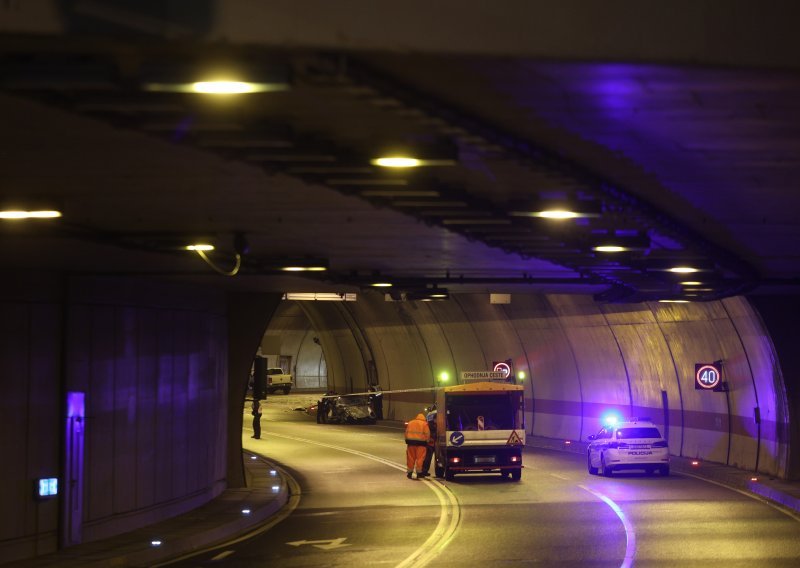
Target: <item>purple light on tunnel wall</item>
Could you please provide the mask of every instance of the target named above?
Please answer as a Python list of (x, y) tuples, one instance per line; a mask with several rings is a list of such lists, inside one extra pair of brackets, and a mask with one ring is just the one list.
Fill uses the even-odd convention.
[(85, 393), (81, 392), (67, 392), (67, 418), (79, 418), (83, 419), (85, 416)]

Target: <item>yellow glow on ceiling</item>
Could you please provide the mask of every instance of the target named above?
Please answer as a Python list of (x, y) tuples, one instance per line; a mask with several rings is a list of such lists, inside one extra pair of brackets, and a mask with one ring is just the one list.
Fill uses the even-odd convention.
[(387, 156), (385, 157), (381, 157), (371, 160), (372, 165), (389, 168), (408, 168), (423, 166), (422, 160), (416, 158), (404, 156)]
[(187, 245), (185, 248), (190, 251), (211, 251), (215, 249), (213, 245), (205, 243), (194, 243), (196, 244)]
[(58, 218), (62, 216), (62, 212), (55, 210), (4, 210), (0, 212), (0, 219), (12, 220), (35, 219), (41, 219)]

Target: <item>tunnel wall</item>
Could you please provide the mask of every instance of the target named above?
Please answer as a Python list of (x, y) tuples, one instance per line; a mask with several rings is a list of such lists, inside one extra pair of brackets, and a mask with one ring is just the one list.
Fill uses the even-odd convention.
[(0, 473), (0, 500), (4, 514), (0, 519), (0, 560), (37, 556), (55, 550), (59, 541), (59, 499), (35, 501), (32, 484), (38, 477), (63, 477), (62, 453), (66, 391), (86, 392), (86, 408), (81, 540), (86, 542), (137, 528), (198, 506), (224, 489), (226, 459), (227, 341), (225, 296), (218, 293), (125, 279), (72, 278), (50, 275), (21, 277), (17, 274), (3, 282), (0, 309), (0, 414), (4, 418), (0, 436), (5, 458)]
[[(782, 477), (789, 477), (786, 395), (776, 354), (762, 320), (744, 296), (712, 303), (599, 305), (591, 297), (575, 295), (513, 295), (511, 305), (490, 305), (487, 294), (453, 294), (448, 302), (387, 302), (382, 294), (367, 292), (351, 303), (305, 302), (303, 309), (322, 340), (331, 386), (340, 392), (362, 391), (367, 385), (366, 366), (373, 362), (379, 383), (384, 390), (430, 389), (437, 385), (437, 376), (443, 370), (458, 378), (463, 371), (488, 369), (493, 361), (513, 359), (516, 371), (526, 371), (526, 430), (532, 435), (567, 440), (582, 440), (599, 429), (601, 414), (614, 409), (624, 416), (649, 417), (663, 429), (673, 455), (695, 457)], [(432, 401), (432, 393), (427, 391), (386, 395), (384, 413), (388, 418), (407, 420)], [(721, 360), (729, 392), (698, 391), (694, 387), (695, 363), (709, 363)]]
[[(278, 355), (287, 355), (292, 357), (292, 367), (290, 371), (293, 375), (294, 388), (299, 390), (308, 389), (318, 390), (327, 388), (327, 369), (319, 334), (315, 329), (299, 302), (284, 301), (279, 304), (275, 313), (269, 322), (262, 344), (276, 344), (280, 346)], [(315, 337), (320, 343), (316, 344)]]

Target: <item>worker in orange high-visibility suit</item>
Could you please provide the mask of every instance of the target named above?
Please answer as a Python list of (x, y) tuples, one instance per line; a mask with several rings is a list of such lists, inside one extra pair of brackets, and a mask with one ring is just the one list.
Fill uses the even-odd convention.
[(420, 413), (412, 420), (408, 422), (405, 432), (405, 441), (407, 445), (407, 476), (410, 480), (415, 469), (418, 478), (426, 475), (423, 470), (423, 464), (426, 454), (426, 447), (431, 436), (429, 427), (424, 415)]

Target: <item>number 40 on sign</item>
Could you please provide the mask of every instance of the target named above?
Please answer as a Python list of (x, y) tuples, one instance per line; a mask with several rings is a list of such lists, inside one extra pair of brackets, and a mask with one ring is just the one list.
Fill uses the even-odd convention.
[(700, 390), (713, 390), (721, 385), (721, 366), (717, 363), (700, 363), (695, 365), (695, 389)]

